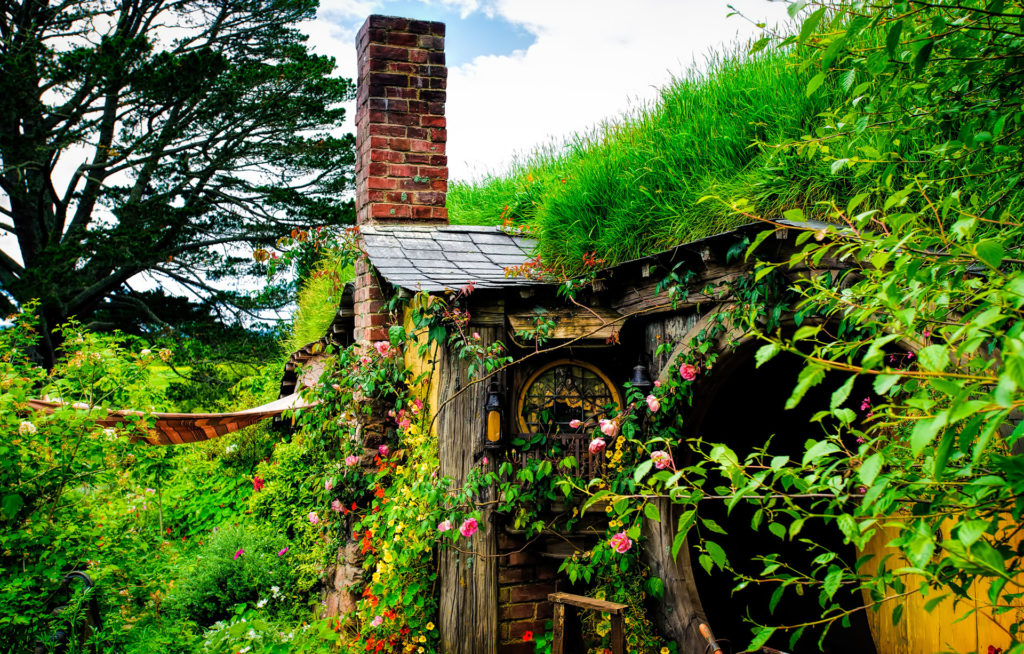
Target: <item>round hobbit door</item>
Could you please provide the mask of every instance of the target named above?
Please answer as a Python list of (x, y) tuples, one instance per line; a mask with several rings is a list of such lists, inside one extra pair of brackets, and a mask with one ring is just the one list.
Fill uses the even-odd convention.
[(582, 423), (595, 422), (612, 407), (622, 409), (622, 399), (614, 384), (596, 367), (588, 363), (566, 359), (553, 362), (539, 369), (527, 380), (519, 397), (517, 414), (521, 431), (528, 433), (553, 433), (578, 431), (569, 426), (571, 421), (579, 419)]

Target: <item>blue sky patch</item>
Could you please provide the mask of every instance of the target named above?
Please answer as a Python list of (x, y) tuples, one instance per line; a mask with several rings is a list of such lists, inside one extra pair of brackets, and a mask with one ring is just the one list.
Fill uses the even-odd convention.
[(522, 27), (509, 22), (499, 16), (489, 17), (481, 11), (474, 11), (463, 19), (457, 7), (422, 2), (415, 0), (386, 0), (373, 13), (421, 19), (446, 23), (446, 38), (445, 45), (447, 66), (458, 66), (472, 61), (475, 57), (483, 55), (507, 55), (514, 51), (528, 48), (536, 38)]

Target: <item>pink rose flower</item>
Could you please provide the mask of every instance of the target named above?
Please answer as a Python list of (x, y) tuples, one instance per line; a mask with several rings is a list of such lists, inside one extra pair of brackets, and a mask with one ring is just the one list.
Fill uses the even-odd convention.
[(371, 622), (371, 626), (376, 627), (380, 626), (381, 625), (383, 621), (382, 617), (378, 614)]
[(343, 512), (343, 506), (339, 499), (334, 499), (331, 504), (331, 509), (336, 512)]
[(598, 454), (605, 450), (606, 446), (606, 442), (600, 438), (596, 438), (590, 442), (588, 449), (591, 454)]
[(355, 455), (349, 455), (344, 460), (345, 464), (350, 467), (356, 466), (359, 462), (359, 457)]
[(360, 357), (359, 362), (363, 364), (363, 365), (367, 365), (371, 363), (372, 359), (368, 356), (364, 355)]
[(404, 418), (398, 422), (399, 429), (406, 430), (411, 426), (411, 422), (408, 418)]
[(578, 429), (582, 424), (581, 420), (577, 419), (572, 419), (569, 423), (570, 428), (574, 429)]
[(474, 535), (478, 530), (478, 521), (474, 518), (467, 518), (462, 524), (459, 529), (460, 533), (465, 537), (468, 538)]
[(243, 555), (244, 551), (244, 549), (238, 549), (235, 553), (232, 560), (236, 560)]
[(657, 412), (660, 408), (660, 401), (655, 395), (651, 394), (645, 398), (649, 410), (653, 413)]
[(654, 381), (654, 385), (656, 388), (660, 388), (662, 384), (663, 383), (659, 380)]
[(473, 332), (472, 334), (472, 338), (475, 340), (480, 340), (480, 334), (477, 332)]
[(389, 448), (386, 444), (378, 446), (378, 451), (381, 457), (387, 457), (389, 453)]
[(411, 410), (413, 414), (418, 414), (422, 410), (423, 406), (423, 402), (418, 399), (414, 399), (411, 404)]
[(668, 468), (672, 466), (672, 458), (670, 454), (664, 451), (658, 450), (651, 453), (651, 459), (654, 463), (655, 467), (660, 470)]
[(331, 386), (335, 391), (340, 391), (341, 389), (340, 385), (336, 383), (332, 383)]
[(632, 547), (632, 541), (624, 531), (616, 534), (611, 538), (609, 542), (613, 550), (622, 555)]
[(385, 357), (389, 355), (390, 351), (390, 343), (386, 341), (376, 341), (373, 345), (376, 350), (380, 355)]
[(444, 532), (449, 531), (452, 527), (450, 520), (446, 519), (441, 522), (437, 525), (437, 530), (440, 532)]
[(488, 465), (489, 461), (488, 457), (484, 456), (483, 458), (482, 456), (482, 463), (484, 466)]
[(333, 479), (329, 479), (324, 482), (324, 486), (325, 490), (329, 491), (333, 489), (334, 486)]
[(611, 437), (615, 436), (618, 430), (618, 425), (615, 420), (605, 419), (599, 419), (600, 431), (606, 436)]
[(319, 518), (316, 512), (314, 511), (313, 511), (308, 514), (308, 519), (311, 524), (318, 524), (319, 520)]
[(281, 556), (282, 556), (286, 553), (287, 553), (290, 548), (289, 547), (285, 547), (276, 554), (280, 557)]
[(698, 371), (697, 367), (689, 363), (685, 363), (680, 366), (679, 372), (682, 378), (687, 381), (692, 381), (696, 378)]

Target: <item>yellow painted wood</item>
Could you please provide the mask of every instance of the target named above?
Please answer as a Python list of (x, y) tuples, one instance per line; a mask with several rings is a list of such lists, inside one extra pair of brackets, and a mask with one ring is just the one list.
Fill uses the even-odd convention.
[[(1009, 613), (997, 615), (988, 607), (988, 584), (976, 584), (969, 599), (946, 598), (929, 612), (925, 611), (925, 604), (936, 595), (934, 590), (929, 590), (929, 595), (922, 595), (919, 589), (921, 578), (916, 575), (907, 575), (904, 580), (911, 593), (905, 597), (888, 601), (877, 611), (867, 609), (867, 617), (879, 654), (937, 654), (949, 652), (964, 654), (975, 652), (986, 654), (990, 645), (1006, 650), (1010, 647), (1009, 625), (1024, 616), (1024, 605), (1015, 607)], [(886, 546), (898, 533), (898, 527), (892, 526), (879, 531), (861, 553), (875, 555), (861, 570), (865, 572), (875, 572), (884, 556), (891, 555), (885, 565), (890, 571), (910, 564), (898, 555), (898, 549)], [(897, 625), (892, 624), (893, 611), (898, 604), (903, 606), (903, 617)], [(948, 538), (955, 523), (951, 521), (942, 526), (942, 538)], [(1024, 570), (1017, 575), (1018, 583), (1024, 584)], [(871, 602), (866, 594), (865, 603)], [(1021, 541), (1019, 535), (1014, 543)]]

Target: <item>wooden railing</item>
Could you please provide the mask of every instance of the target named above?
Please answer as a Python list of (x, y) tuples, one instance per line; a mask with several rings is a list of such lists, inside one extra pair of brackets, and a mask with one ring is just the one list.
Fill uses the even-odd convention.
[(567, 622), (574, 625), (577, 620), (572, 620), (571, 612), (575, 609), (590, 610), (610, 614), (611, 626), (611, 650), (613, 654), (625, 654), (624, 615), (627, 604), (616, 603), (583, 596), (564, 593), (553, 593), (548, 595), (548, 600), (554, 604), (552, 654), (568, 654), (567, 641), (574, 637), (568, 633)]
[[(548, 460), (560, 472), (588, 479), (596, 477), (603, 473), (606, 463), (605, 453), (591, 454), (588, 449), (591, 441), (590, 436), (577, 433), (558, 433), (547, 435), (544, 443), (535, 445), (524, 451), (518, 451), (521, 466), (525, 467), (529, 461)], [(575, 458), (575, 466), (568, 470), (561, 466), (562, 462), (569, 457)], [(535, 434), (518, 434), (517, 436), (526, 440), (537, 437)]]

